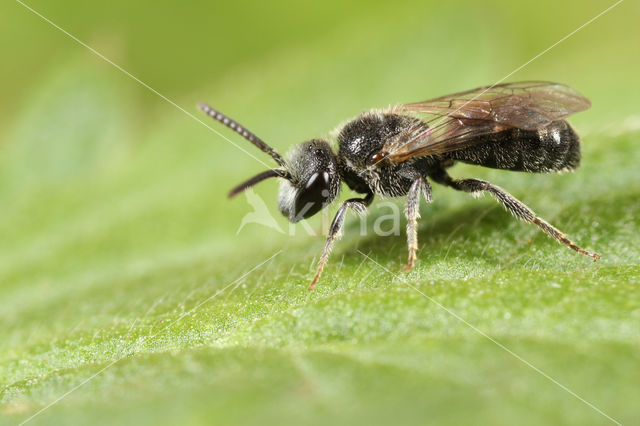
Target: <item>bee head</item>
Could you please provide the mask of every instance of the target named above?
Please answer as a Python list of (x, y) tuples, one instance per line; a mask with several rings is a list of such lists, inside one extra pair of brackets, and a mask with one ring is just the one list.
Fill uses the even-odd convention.
[(332, 202), (339, 193), (340, 181), (336, 157), (328, 143), (322, 140), (315, 139), (302, 143), (293, 149), (289, 157), (288, 168), (291, 178), (281, 182), (278, 200), (278, 206), (281, 213), (294, 223), (312, 216)]
[(200, 103), (199, 107), (208, 115), (242, 136), (261, 150), (271, 156), (281, 168), (267, 170), (238, 185), (229, 192), (230, 198), (266, 179), (274, 177), (282, 178), (278, 200), (278, 206), (281, 213), (294, 223), (312, 216), (325, 207), (338, 195), (341, 181), (336, 158), (329, 144), (325, 141), (316, 139), (301, 143), (291, 152), (288, 162), (272, 148), (242, 125), (204, 103)]

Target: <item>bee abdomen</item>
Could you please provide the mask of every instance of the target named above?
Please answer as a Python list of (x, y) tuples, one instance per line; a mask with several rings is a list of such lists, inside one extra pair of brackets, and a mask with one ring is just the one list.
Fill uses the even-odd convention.
[(466, 148), (446, 154), (447, 158), (454, 160), (486, 167), (516, 171), (537, 172), (547, 172), (569, 170), (575, 169), (580, 164), (580, 142), (576, 133), (566, 121), (556, 121), (543, 128), (535, 130), (510, 129), (497, 133), (480, 137), (478, 143)]

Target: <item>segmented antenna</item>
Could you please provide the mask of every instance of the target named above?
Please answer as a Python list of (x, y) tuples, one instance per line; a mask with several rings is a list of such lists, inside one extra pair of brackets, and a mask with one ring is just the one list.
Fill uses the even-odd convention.
[(238, 194), (262, 181), (269, 178), (275, 177), (279, 177), (291, 180), (291, 175), (287, 171), (278, 169), (272, 169), (261, 173), (238, 185), (229, 192), (228, 198), (232, 198)]
[(242, 136), (265, 153), (269, 154), (279, 165), (286, 168), (287, 166), (284, 158), (262, 140), (254, 134), (234, 120), (222, 113), (216, 110), (204, 102), (199, 102), (198, 107), (209, 116)]

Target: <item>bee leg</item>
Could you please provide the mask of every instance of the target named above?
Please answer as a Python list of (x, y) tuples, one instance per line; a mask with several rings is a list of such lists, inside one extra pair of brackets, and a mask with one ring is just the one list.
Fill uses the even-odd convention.
[(561, 243), (581, 254), (591, 257), (595, 260), (600, 259), (600, 254), (583, 249), (567, 238), (565, 234), (538, 216), (528, 207), (523, 203), (501, 188), (486, 181), (475, 179), (470, 179), (454, 180), (443, 170), (429, 176), (435, 181), (461, 191), (472, 193), (483, 191), (487, 191), (495, 198), (511, 213), (519, 219), (536, 225), (546, 233)]
[(329, 230), (329, 234), (324, 247), (323, 252), (318, 263), (317, 271), (309, 287), (309, 290), (314, 290), (316, 284), (320, 277), (324, 267), (326, 265), (333, 243), (339, 238), (344, 221), (347, 209), (351, 208), (358, 213), (364, 213), (373, 200), (374, 196), (374, 193), (369, 193), (363, 199), (355, 198), (346, 200), (339, 209), (333, 220)]
[(432, 190), (430, 185), (426, 179), (421, 176), (413, 182), (407, 194), (407, 203), (405, 211), (407, 219), (407, 240), (409, 253), (407, 266), (406, 264), (403, 270), (410, 270), (414, 267), (416, 256), (416, 252), (418, 247), (417, 232), (418, 227), (417, 220), (420, 216), (419, 209), (420, 197), (423, 196), (427, 202), (430, 202), (432, 197)]

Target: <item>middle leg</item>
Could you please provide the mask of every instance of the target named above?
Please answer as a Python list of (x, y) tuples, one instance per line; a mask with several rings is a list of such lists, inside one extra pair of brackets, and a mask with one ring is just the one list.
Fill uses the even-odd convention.
[(409, 253), (407, 266), (406, 264), (403, 270), (411, 270), (414, 266), (418, 247), (417, 228), (417, 220), (420, 216), (419, 212), (420, 196), (424, 197), (426, 202), (430, 202), (432, 198), (432, 190), (430, 185), (426, 179), (421, 176), (414, 181), (407, 194), (407, 203), (405, 212), (407, 219), (407, 240)]

